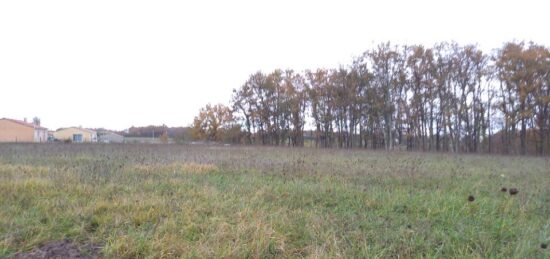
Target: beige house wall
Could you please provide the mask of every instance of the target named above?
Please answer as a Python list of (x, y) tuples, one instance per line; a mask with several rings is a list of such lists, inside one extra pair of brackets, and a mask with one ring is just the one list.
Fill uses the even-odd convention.
[(0, 119), (0, 142), (34, 142), (35, 138), (35, 131), (34, 129), (9, 120)]
[(79, 128), (65, 128), (67, 129), (62, 129), (57, 131), (53, 133), (55, 139), (57, 139), (63, 141), (68, 140), (72, 141), (73, 139), (73, 135), (77, 134), (81, 134), (82, 136), (82, 142), (97, 142), (97, 134), (94, 132), (87, 130)]

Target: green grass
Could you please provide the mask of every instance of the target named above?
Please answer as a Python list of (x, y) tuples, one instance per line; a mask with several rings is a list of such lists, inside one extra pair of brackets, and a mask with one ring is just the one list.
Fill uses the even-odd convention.
[[(21, 251), (27, 251), (48, 241), (68, 238), (77, 243), (97, 243), (103, 245), (102, 254), (108, 258), (151, 258), (194, 257), (198, 258), (349, 257), (437, 257), (550, 258), (550, 249), (542, 250), (540, 244), (550, 242), (550, 163), (549, 158), (493, 156), (483, 156), (306, 149), (156, 145), (25, 145), (0, 145), (0, 257), (7, 257)], [(501, 192), (501, 187), (517, 187), (520, 193), (514, 196)], [(468, 202), (468, 195), (475, 196), (475, 202)]]

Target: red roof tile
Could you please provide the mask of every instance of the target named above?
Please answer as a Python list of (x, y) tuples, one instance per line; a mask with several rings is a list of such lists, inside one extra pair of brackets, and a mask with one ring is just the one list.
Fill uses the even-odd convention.
[(36, 129), (48, 129), (44, 127), (43, 127), (30, 123), (23, 121), (12, 119), (6, 118), (2, 118), (1, 120), (5, 120), (9, 121), (25, 126), (30, 127)]

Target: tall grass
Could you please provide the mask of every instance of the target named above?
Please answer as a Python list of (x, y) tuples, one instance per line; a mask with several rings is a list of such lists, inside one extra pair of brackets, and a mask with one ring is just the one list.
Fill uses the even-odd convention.
[[(48, 241), (68, 238), (77, 243), (101, 243), (103, 256), (120, 258), (225, 257), (235, 258), (306, 257), (485, 257), (525, 258), (550, 257), (549, 249), (541, 249), (541, 244), (550, 242), (550, 162), (547, 158), (374, 152), (366, 151), (239, 147), (180, 146), (174, 145), (38, 145), (10, 144), (0, 146), (0, 257), (6, 257), (22, 251), (27, 251)], [(502, 187), (517, 188), (520, 192), (514, 196), (501, 191)], [(473, 202), (468, 201), (469, 196), (476, 197)]]

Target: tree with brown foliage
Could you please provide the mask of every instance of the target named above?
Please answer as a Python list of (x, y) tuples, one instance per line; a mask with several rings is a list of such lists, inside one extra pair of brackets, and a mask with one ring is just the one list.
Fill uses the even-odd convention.
[[(234, 114), (242, 126), (246, 144), (303, 146), (305, 142), (304, 132), (308, 125), (313, 133), (313, 144), (317, 147), (349, 148), (353, 147), (394, 149), (395, 145), (410, 150), (460, 152), (498, 152), (527, 154), (531, 148), (541, 155), (550, 144), (550, 55), (547, 47), (530, 43), (507, 43), (490, 57), (474, 45), (462, 45), (444, 42), (431, 47), (419, 45), (403, 46), (384, 43), (356, 58), (350, 66), (336, 69), (319, 69), (301, 74), (290, 70), (276, 70), (268, 74), (258, 72), (252, 75), (241, 88), (234, 90), (231, 102)], [(216, 139), (213, 132), (208, 134), (200, 116), (197, 122), (197, 134), (203, 134), (208, 139)], [(519, 134), (519, 149), (515, 146)]]
[(193, 138), (196, 140), (215, 141), (219, 142), (232, 138), (226, 135), (231, 132), (234, 134), (235, 122), (231, 109), (221, 104), (213, 105), (213, 106), (209, 104), (199, 110), (199, 114), (195, 117), (193, 125)]

